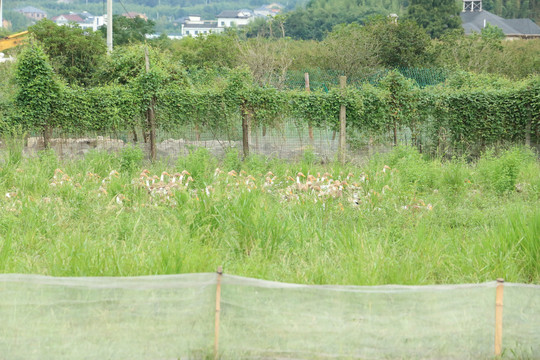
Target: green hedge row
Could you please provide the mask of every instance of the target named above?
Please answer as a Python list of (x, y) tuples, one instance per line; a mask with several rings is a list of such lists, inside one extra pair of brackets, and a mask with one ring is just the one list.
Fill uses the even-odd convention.
[[(385, 134), (394, 127), (415, 129), (422, 128), (426, 136), (436, 138), (443, 131), (453, 144), (476, 143), (487, 145), (501, 141), (523, 142), (528, 131), (532, 140), (538, 142), (540, 130), (540, 78), (533, 78), (508, 88), (469, 88), (431, 87), (420, 89), (400, 75), (394, 74), (377, 86), (366, 85), (361, 88), (333, 89), (328, 92), (281, 91), (271, 88), (259, 88), (234, 78), (212, 88), (197, 89), (181, 85), (170, 84), (164, 86), (118, 85), (87, 89), (63, 87), (54, 102), (49, 122), (53, 127), (74, 133), (83, 133), (87, 131), (111, 131), (131, 129), (135, 126), (146, 126), (144, 112), (151, 98), (155, 98), (156, 121), (159, 128), (171, 129), (184, 124), (195, 124), (218, 128), (226, 128), (232, 125), (238, 125), (242, 114), (250, 114), (254, 123), (271, 127), (280, 125), (284, 120), (292, 118), (299, 123), (309, 124), (315, 127), (331, 127), (337, 130), (340, 107), (343, 103), (347, 108), (347, 127), (374, 135)], [(18, 111), (14, 102), (2, 101), (0, 105), (0, 117), (4, 124), (22, 123), (27, 131), (39, 131), (42, 124), (24, 118), (24, 111)]]

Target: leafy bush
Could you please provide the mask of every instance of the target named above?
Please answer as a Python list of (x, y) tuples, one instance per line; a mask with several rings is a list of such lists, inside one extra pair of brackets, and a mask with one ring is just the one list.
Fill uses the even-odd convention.
[(530, 163), (535, 161), (535, 157), (531, 150), (524, 148), (516, 147), (503, 151), (498, 157), (492, 149), (486, 151), (477, 163), (478, 179), (479, 183), (499, 194), (515, 191), (517, 181), (520, 170)]
[(412, 185), (421, 191), (423, 191), (434, 187), (437, 178), (435, 169), (436, 163), (430, 161), (426, 161), (415, 147), (405, 146), (397, 146), (385, 158), (387, 165), (398, 170), (398, 176), (403, 183)]
[[(212, 156), (208, 149), (204, 148), (200, 148), (192, 147), (190, 150), (189, 155), (184, 157), (180, 157), (177, 162), (176, 166), (179, 171), (186, 170), (191, 174), (193, 178), (211, 178), (214, 172), (217, 167), (217, 162), (216, 158)], [(194, 186), (198, 186), (200, 187), (204, 185), (200, 183), (198, 184), (194, 183)]]
[(241, 165), (240, 155), (238, 149), (234, 148), (228, 148), (225, 153), (225, 156), (223, 160), (223, 164), (224, 170), (229, 171), (233, 170), (238, 171), (240, 171)]
[(141, 167), (144, 156), (143, 152), (140, 147), (132, 146), (128, 146), (123, 148), (120, 154), (120, 170), (130, 175), (134, 174), (137, 170)]

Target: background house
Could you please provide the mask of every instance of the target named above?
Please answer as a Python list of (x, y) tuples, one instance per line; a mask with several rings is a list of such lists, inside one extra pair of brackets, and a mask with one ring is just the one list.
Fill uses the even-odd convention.
[(226, 10), (217, 15), (218, 27), (222, 27), (243, 26), (249, 24), (255, 17), (254, 13), (250, 10), (244, 9), (239, 10)]
[(208, 34), (213, 33), (218, 33), (223, 32), (224, 29), (219, 27), (217, 21), (210, 21), (202, 20), (199, 15), (191, 15), (181, 21), (181, 32), (182, 36), (196, 36)]
[(65, 25), (72, 23), (76, 24), (83, 29), (92, 29), (93, 31), (97, 31), (99, 27), (105, 24), (105, 16), (95, 16), (88, 12), (84, 11), (83, 13), (77, 14), (72, 12), (68, 14), (63, 14), (50, 19), (60, 26)]
[(540, 27), (530, 19), (505, 19), (483, 9), (482, 4), (482, 0), (463, 0), (463, 10), (460, 15), (462, 20), (462, 25), (466, 34), (478, 33), (489, 24), (490, 25), (499, 27), (501, 29), (508, 40), (519, 39), (540, 38)]
[(15, 11), (21, 13), (28, 18), (36, 20), (40, 20), (47, 17), (47, 16), (46, 12), (42, 10), (32, 6), (26, 6), (26, 7), (15, 9)]
[(56, 16), (50, 19), (60, 26), (65, 25), (66, 25), (70, 23), (76, 23), (78, 24), (83, 22), (83, 18), (81, 17), (77, 14), (71, 13), (72, 14), (67, 14)]
[(264, 5), (259, 8), (254, 10), (254, 15), (267, 17), (269, 16), (273, 17), (280, 13), (281, 13), (284, 8), (284, 6), (278, 3), (273, 3), (268, 5)]

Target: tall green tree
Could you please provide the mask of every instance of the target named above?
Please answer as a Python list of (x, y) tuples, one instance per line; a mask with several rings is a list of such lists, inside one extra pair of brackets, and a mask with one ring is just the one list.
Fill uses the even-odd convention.
[[(119, 15), (113, 15), (113, 46), (144, 42), (147, 34), (153, 34), (154, 32), (155, 22), (151, 20), (146, 20), (140, 17), (130, 18)], [(107, 33), (107, 26), (102, 26), (99, 30), (105, 38)]]
[(52, 115), (58, 98), (60, 95), (60, 84), (57, 80), (52, 67), (49, 63), (47, 57), (44, 52), (39, 46), (34, 45), (25, 49), (20, 55), (17, 64), (15, 79), (19, 89), (16, 95), (15, 102), (19, 116), (24, 124), (31, 128), (43, 130), (45, 147), (48, 147), (50, 137), (51, 137), (54, 119)]
[(105, 58), (106, 50), (106, 44), (100, 33), (89, 30), (84, 30), (74, 24), (67, 26), (58, 26), (52, 20), (44, 19), (29, 28), (29, 30), (41, 44), (43, 49), (50, 59), (55, 71), (65, 79), (69, 84), (83, 86), (88, 86), (95, 85), (96, 81), (96, 75)]
[(432, 38), (439, 38), (447, 32), (456, 29), (461, 29), (460, 8), (456, 0), (411, 0), (406, 18), (413, 20), (425, 29)]
[(363, 27), (358, 24), (341, 25), (336, 26), (323, 42), (326, 49), (327, 63), (325, 67), (332, 69), (339, 70), (349, 76), (359, 76), (366, 75), (380, 68), (418, 67), (430, 62), (429, 50), (431, 41), (425, 30), (418, 26), (414, 21), (408, 20), (397, 21), (393, 18), (385, 17), (371, 18)]

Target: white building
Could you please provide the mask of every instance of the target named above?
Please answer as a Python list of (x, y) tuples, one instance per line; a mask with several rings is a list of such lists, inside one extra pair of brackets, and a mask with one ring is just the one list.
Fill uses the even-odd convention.
[(83, 29), (91, 29), (96, 32), (100, 26), (104, 25), (106, 20), (106, 16), (95, 16), (85, 11), (80, 14), (73, 13), (60, 15), (50, 19), (60, 26), (65, 25), (72, 23), (76, 24)]
[(212, 33), (216, 34), (224, 31), (224, 28), (218, 27), (218, 23), (215, 21), (208, 21), (202, 20), (199, 15), (190, 15), (182, 22), (181, 27), (181, 32), (182, 36), (191, 36), (193, 37), (201, 35), (206, 35)]
[(227, 27), (240, 26), (244, 26), (250, 23), (255, 17), (254, 13), (250, 10), (243, 9), (241, 10), (232, 10), (234, 11), (229, 10), (223, 11), (217, 15), (218, 22), (218, 26), (223, 28)]

